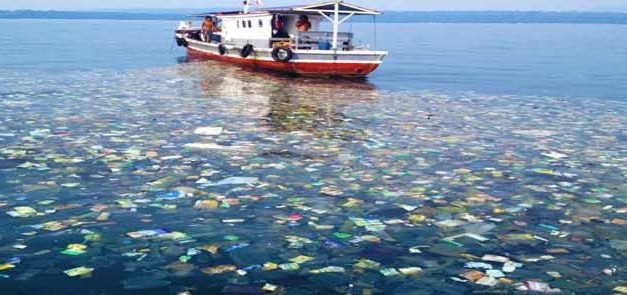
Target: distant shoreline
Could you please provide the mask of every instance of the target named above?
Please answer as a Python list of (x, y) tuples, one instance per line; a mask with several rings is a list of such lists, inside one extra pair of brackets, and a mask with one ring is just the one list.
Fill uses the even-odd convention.
[[(503, 23), (574, 24), (627, 24), (627, 13), (617, 12), (562, 12), (540, 11), (404, 11), (390, 11), (377, 18), (377, 22), (382, 23)], [(133, 12), (125, 11), (121, 12), (109, 11), (52, 11), (18, 10), (13, 11), (5, 10), (0, 10), (0, 19), (41, 19), (92, 20), (186, 20), (192, 12)], [(371, 18), (367, 17), (357, 18), (352, 22), (372, 22)], [(197, 13), (203, 13), (200, 9)]]

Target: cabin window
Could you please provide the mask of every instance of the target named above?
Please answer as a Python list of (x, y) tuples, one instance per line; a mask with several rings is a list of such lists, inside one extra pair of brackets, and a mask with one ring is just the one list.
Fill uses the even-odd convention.
[(262, 28), (263, 28), (263, 20), (259, 20), (259, 27)]
[(252, 24), (251, 20), (248, 20), (248, 27), (251, 28), (252, 28)]
[(240, 28), (240, 22), (238, 19), (237, 24), (237, 28)]

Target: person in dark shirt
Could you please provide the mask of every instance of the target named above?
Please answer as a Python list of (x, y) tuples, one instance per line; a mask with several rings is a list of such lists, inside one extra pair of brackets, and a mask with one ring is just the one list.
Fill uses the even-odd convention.
[(280, 16), (276, 16), (273, 22), (273, 28), (275, 29), (275, 33), (273, 34), (273, 38), (290, 38), (289, 34), (285, 31), (284, 22), (283, 18)]

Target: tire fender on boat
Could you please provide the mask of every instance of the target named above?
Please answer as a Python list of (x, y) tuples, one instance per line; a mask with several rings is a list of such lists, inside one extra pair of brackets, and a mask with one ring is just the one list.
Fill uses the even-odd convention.
[(275, 47), (272, 51), (271, 55), (274, 60), (280, 62), (286, 62), (290, 61), (293, 57), (294, 54), (291, 48), (287, 47)]
[(183, 46), (184, 47), (188, 47), (188, 42), (184, 39), (186, 38), (181, 38), (177, 37), (176, 40), (176, 42), (179, 47)]
[(254, 50), (254, 49), (253, 45), (249, 44), (246, 44), (242, 49), (240, 53), (240, 55), (242, 58), (246, 58), (252, 54)]
[(227, 51), (227, 49), (225, 45), (223, 44), (219, 44), (218, 46), (218, 50), (220, 55), (225, 55)]

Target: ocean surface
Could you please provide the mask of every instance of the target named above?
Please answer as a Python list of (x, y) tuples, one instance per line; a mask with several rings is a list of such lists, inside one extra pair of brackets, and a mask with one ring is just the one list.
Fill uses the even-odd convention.
[[(357, 23), (346, 27), (356, 33), (360, 43), (390, 51), (390, 56), (369, 81), (379, 89), (408, 89), (458, 91), (474, 91), (493, 94), (542, 95), (570, 97), (595, 97), (625, 99), (627, 88), (627, 25), (516, 24), (369, 24)], [(0, 20), (3, 27), (11, 28), (0, 33), (0, 70), (21, 73), (61, 73), (81, 71), (122, 71), (172, 65), (184, 61), (185, 52), (175, 47), (171, 32), (177, 24), (171, 21), (54, 20)]]
[(348, 26), (362, 43), (391, 52), (382, 67), (365, 81), (325, 80), (287, 77), (241, 69), (227, 64), (187, 59), (184, 51), (175, 47), (171, 30), (178, 24), (166, 21), (53, 20), (0, 20), (0, 50), (0, 294), (417, 294), (520, 293), (607, 294), (627, 292), (627, 182), (627, 25), (511, 24), (378, 24), (375, 38), (372, 24), (355, 23)]

